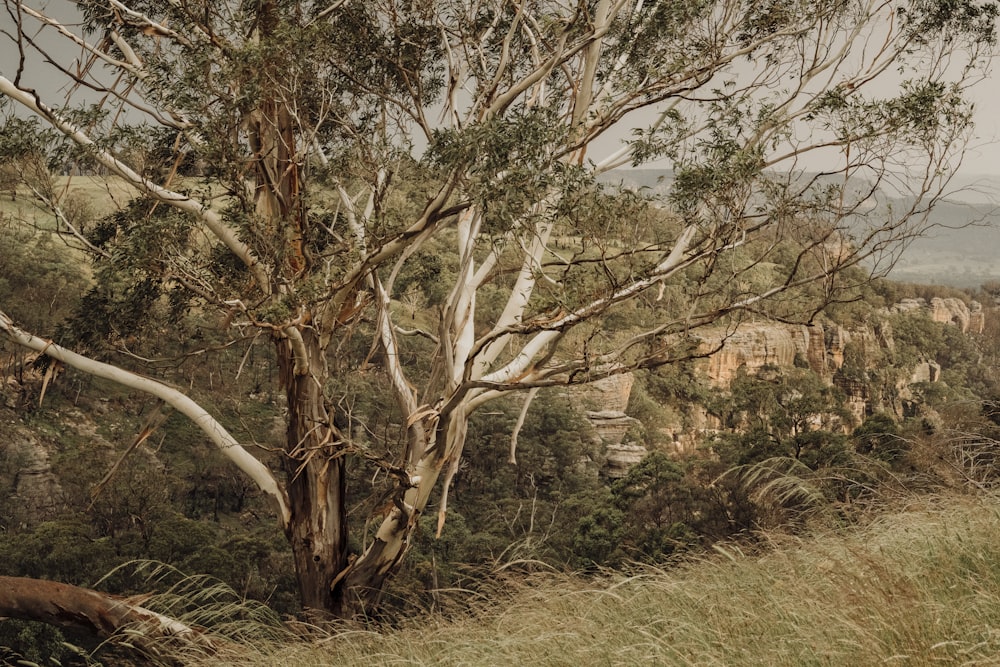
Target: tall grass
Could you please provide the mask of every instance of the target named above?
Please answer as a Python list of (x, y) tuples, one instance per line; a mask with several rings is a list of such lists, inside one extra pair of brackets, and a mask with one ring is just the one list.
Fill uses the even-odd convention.
[[(925, 500), (922, 507), (885, 515), (868, 526), (809, 538), (774, 537), (770, 548), (757, 555), (746, 555), (733, 546), (701, 561), (594, 580), (559, 575), (534, 576), (504, 587), (461, 619), (427, 616), (409, 620), (402, 628), (380, 632), (350, 631), (259, 642), (227, 658), (235, 665), (610, 665), (763, 665), (1000, 664), (1000, 499), (988, 497)], [(217, 654), (208, 663), (221, 665)]]

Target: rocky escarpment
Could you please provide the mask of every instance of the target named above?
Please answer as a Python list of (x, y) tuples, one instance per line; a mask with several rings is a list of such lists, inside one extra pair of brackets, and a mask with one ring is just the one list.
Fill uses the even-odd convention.
[[(938, 382), (943, 368), (933, 360), (920, 360), (910, 368), (898, 369), (897, 378), (874, 394), (863, 377), (896, 351), (893, 333), (887, 317), (880, 317), (869, 324), (850, 329), (831, 323), (815, 323), (811, 325), (794, 325), (770, 322), (745, 322), (735, 331), (721, 329), (703, 334), (701, 349), (709, 355), (700, 365), (701, 374), (714, 389), (726, 390), (739, 374), (755, 375), (766, 367), (779, 369), (808, 368), (829, 384), (836, 384), (846, 395), (846, 406), (859, 424), (869, 414), (879, 410), (889, 410), (902, 416), (913, 396), (912, 385)], [(911, 312), (923, 315), (935, 322), (952, 325), (969, 334), (980, 333), (985, 329), (984, 310), (975, 300), (968, 305), (958, 298), (935, 298), (928, 300), (907, 298), (882, 314)], [(711, 418), (702, 410), (694, 407), (690, 420), (703, 430), (712, 430)], [(682, 446), (691, 442), (690, 434), (674, 434), (674, 440)]]
[(713, 387), (727, 388), (740, 372), (753, 375), (767, 365), (779, 368), (807, 367), (828, 381), (843, 364), (845, 346), (854, 339), (876, 345), (874, 332), (851, 333), (836, 325), (789, 325), (768, 322), (764, 323), (745, 323), (738, 330), (710, 332), (702, 336), (702, 351), (717, 350), (708, 357), (703, 369), (706, 378)]
[(633, 373), (623, 373), (605, 378), (587, 385), (581, 389), (579, 399), (584, 409), (584, 415), (594, 428), (604, 448), (606, 456), (605, 474), (611, 478), (619, 478), (625, 475), (630, 467), (641, 461), (648, 452), (647, 448), (640, 444), (624, 441), (626, 433), (638, 421), (625, 413), (634, 383)]
[[(850, 330), (832, 323), (815, 323), (811, 325), (794, 325), (768, 322), (743, 324), (736, 331), (722, 330), (703, 335), (702, 351), (713, 350), (703, 368), (705, 376), (713, 387), (727, 388), (739, 372), (754, 374), (767, 365), (779, 368), (807, 367), (829, 383), (845, 364), (845, 352), (850, 345), (861, 360), (877, 358), (880, 350), (894, 352), (893, 334), (888, 322), (883, 320)], [(922, 299), (904, 299), (884, 313), (914, 312), (923, 314), (933, 321), (956, 326), (964, 333), (982, 333), (985, 322), (982, 305), (974, 301), (967, 305), (958, 298), (934, 298), (929, 301)], [(941, 370), (934, 362), (922, 362), (913, 369), (913, 382), (935, 382)]]
[[(874, 318), (871, 324), (850, 329), (828, 322), (800, 325), (765, 322), (745, 322), (736, 330), (720, 329), (703, 333), (701, 349), (709, 355), (697, 364), (698, 374), (714, 389), (725, 391), (739, 374), (755, 375), (766, 367), (779, 369), (808, 368), (828, 384), (836, 384), (846, 395), (846, 406), (859, 424), (872, 412), (888, 409), (902, 416), (904, 406), (912, 397), (912, 385), (939, 382), (942, 369), (934, 360), (921, 360), (908, 369), (901, 369), (886, 395), (875, 395), (862, 377), (871, 367), (895, 352), (894, 332), (886, 318)], [(607, 457), (606, 475), (618, 478), (648, 453), (644, 446), (625, 440), (625, 435), (635, 421), (625, 413), (634, 378), (627, 373), (604, 379), (580, 389), (580, 406), (602, 441)], [(905, 299), (883, 314), (913, 312), (924, 314), (933, 321), (953, 325), (968, 333), (982, 332), (984, 325), (983, 309), (976, 301), (968, 305), (956, 298), (935, 298), (928, 301), (921, 299)], [(696, 445), (703, 433), (719, 427), (703, 407), (690, 405), (682, 420), (660, 429), (679, 451)]]
[(899, 313), (904, 312), (918, 312), (926, 314), (931, 320), (936, 322), (955, 325), (964, 333), (983, 333), (985, 324), (984, 313), (981, 303), (972, 300), (967, 306), (961, 299), (951, 297), (947, 298), (934, 297), (928, 301), (922, 298), (903, 299), (891, 308), (891, 312)]

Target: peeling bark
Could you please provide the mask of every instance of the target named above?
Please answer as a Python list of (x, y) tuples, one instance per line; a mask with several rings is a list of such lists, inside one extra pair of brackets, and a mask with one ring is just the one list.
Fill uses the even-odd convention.
[(348, 547), (345, 468), (341, 441), (327, 409), (321, 383), (326, 376), (326, 366), (317, 336), (309, 329), (302, 333), (300, 345), (308, 356), (305, 360), (300, 358), (287, 338), (279, 338), (276, 343), (282, 383), (286, 391), (288, 410), (284, 463), (287, 481), (286, 485), (291, 513), (285, 532), (293, 552), (302, 606), (322, 613), (343, 614), (341, 595), (334, 590), (337, 577), (347, 564)]
[(152, 649), (155, 641), (170, 638), (197, 645), (209, 650), (217, 648), (203, 630), (185, 624), (157, 613), (133, 603), (129, 600), (93, 590), (52, 581), (19, 577), (0, 576), (0, 616), (40, 622), (60, 627), (87, 631), (102, 639), (111, 638), (128, 628), (129, 642), (143, 650)]

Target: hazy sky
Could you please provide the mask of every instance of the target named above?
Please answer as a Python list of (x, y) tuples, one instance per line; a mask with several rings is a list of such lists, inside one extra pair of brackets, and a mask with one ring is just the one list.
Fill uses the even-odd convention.
[[(977, 175), (986, 175), (1000, 179), (1000, 74), (996, 74), (996, 79), (990, 78), (978, 83), (969, 93), (976, 106), (976, 133), (969, 146), (960, 171), (963, 180), (973, 179)], [(18, 53), (7, 37), (0, 35), (0, 74), (12, 80), (16, 72)], [(63, 100), (63, 95), (54, 82), (36, 80), (29, 83), (38, 90), (45, 102), (57, 107)], [(79, 55), (79, 49), (62, 40), (47, 43), (58, 45), (53, 50), (53, 55), (66, 54), (65, 62), (71, 61), (73, 57)], [(43, 1), (38, 4), (57, 16), (73, 9), (66, 0), (52, 0), (48, 2)], [(0, 16), (0, 29), (10, 32), (14, 31), (13, 21), (5, 11)], [(602, 153), (612, 151), (613, 136), (599, 142), (595, 148)], [(34, 69), (41, 64), (36, 63), (30, 67)], [(623, 131), (620, 135), (625, 136), (628, 131)]]
[(963, 164), (962, 171), (968, 174), (979, 173), (1000, 176), (1000, 79), (998, 73), (994, 70), (992, 77), (978, 84), (970, 94), (976, 105), (976, 136), (969, 148)]

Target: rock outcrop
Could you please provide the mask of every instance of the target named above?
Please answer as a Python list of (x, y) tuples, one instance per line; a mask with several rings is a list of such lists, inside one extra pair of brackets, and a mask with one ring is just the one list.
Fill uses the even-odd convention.
[(43, 520), (55, 514), (61, 508), (62, 490), (57, 476), (52, 469), (49, 451), (29, 430), (15, 427), (8, 436), (9, 460), (15, 466), (13, 501), (20, 519), (34, 521)]
[(624, 412), (627, 407), (635, 379), (632, 373), (619, 373), (582, 386), (576, 394), (585, 410)]
[(641, 462), (648, 453), (647, 447), (634, 443), (629, 444), (612, 444), (607, 446), (606, 454), (607, 458), (604, 473), (609, 479), (619, 479), (625, 476), (631, 468)]
[(904, 299), (892, 307), (891, 312), (925, 312), (931, 320), (936, 322), (955, 325), (964, 333), (982, 333), (984, 328), (984, 317), (981, 304), (973, 300), (968, 306), (960, 299), (952, 297), (944, 298), (935, 297), (928, 301), (922, 298)]
[(976, 334), (983, 334), (985, 326), (985, 314), (982, 305), (976, 301), (971, 301), (969, 305), (969, 319), (968, 332)]
[(941, 371), (941, 366), (937, 363), (933, 361), (925, 361), (917, 364), (914, 368), (910, 378), (908, 384), (927, 383), (939, 382)]
[(836, 325), (789, 325), (777, 323), (750, 323), (742, 326), (736, 331), (710, 333), (703, 336), (702, 350), (719, 349), (708, 357), (705, 374), (711, 385), (720, 388), (728, 388), (739, 372), (755, 374), (766, 365), (779, 368), (807, 367), (829, 382), (844, 363), (846, 346), (850, 343), (855, 342), (863, 349), (879, 346), (878, 333), (869, 329), (850, 331)]
[(18, 524), (34, 524), (64, 513), (80, 480), (71, 478), (61, 466), (65, 456), (62, 438), (86, 441), (89, 462), (100, 469), (109, 468), (111, 459), (116, 458), (114, 445), (99, 434), (97, 424), (89, 414), (77, 408), (52, 408), (46, 405), (44, 416), (35, 417), (40, 422), (44, 420), (49, 424), (41, 428), (36, 425), (28, 425), (17, 418), (14, 410), (0, 409), (0, 430), (5, 436), (0, 448), (0, 485), (5, 485), (10, 491), (6, 501), (9, 514), (5, 519)]
[(638, 421), (626, 415), (623, 411), (613, 410), (605, 410), (601, 411), (586, 411), (585, 416), (591, 424), (604, 444), (608, 446), (620, 444), (629, 428)]
[[(702, 334), (702, 352), (711, 352), (699, 365), (701, 374), (713, 388), (725, 390), (740, 373), (756, 374), (766, 367), (782, 369), (809, 368), (829, 384), (836, 384), (846, 395), (846, 405), (858, 424), (875, 409), (899, 410), (898, 401), (908, 398), (912, 384), (939, 382), (942, 368), (934, 361), (921, 361), (899, 379), (891, 405), (885, 406), (886, 397), (868, 395), (869, 387), (856, 373), (895, 350), (892, 328), (887, 320), (877, 318), (873, 324), (849, 330), (832, 323), (815, 323), (811, 325), (794, 325), (769, 322), (744, 323), (736, 331), (720, 329)], [(625, 436), (636, 420), (625, 414), (634, 379), (629, 372), (596, 381), (577, 390), (574, 400), (594, 427), (606, 453), (606, 474), (613, 478), (621, 477), (648, 453), (644, 446), (626, 441)], [(982, 332), (984, 327), (983, 308), (976, 301), (967, 305), (958, 298), (934, 298), (929, 301), (922, 299), (905, 299), (887, 312), (919, 312), (936, 322), (951, 324), (968, 333)], [(679, 452), (695, 445), (702, 433), (719, 427), (701, 405), (685, 407), (685, 416), (669, 427), (662, 427), (663, 435), (671, 439)], [(850, 353), (853, 373), (843, 373)]]
[[(708, 357), (705, 374), (714, 387), (727, 388), (740, 371), (753, 375), (766, 365), (784, 369), (794, 366), (807, 367), (830, 383), (845, 363), (845, 350), (852, 343), (863, 359), (875, 358), (877, 350), (894, 351), (893, 333), (887, 321), (851, 330), (833, 324), (791, 325), (776, 323), (745, 323), (736, 331), (720, 331), (703, 335), (702, 350), (719, 349)], [(893, 313), (916, 312), (923, 313), (933, 321), (956, 326), (964, 333), (982, 333), (985, 324), (983, 307), (974, 300), (967, 306), (960, 298), (904, 299), (887, 311)], [(935, 382), (941, 369), (930, 362), (914, 369), (915, 382)]]
[(820, 364), (825, 356), (815, 348), (815, 342), (808, 327), (753, 323), (746, 324), (734, 332), (722, 332), (704, 337), (703, 349), (719, 349), (708, 358), (707, 377), (714, 386), (727, 388), (741, 370), (749, 374), (754, 374), (765, 366), (789, 367), (794, 365), (797, 357), (803, 360), (809, 359), (810, 352), (821, 355), (815, 360)]
[[(855, 373), (882, 358), (884, 352), (894, 353), (895, 347), (892, 329), (885, 319), (871, 325), (849, 330), (834, 324), (790, 325), (775, 323), (746, 323), (736, 331), (720, 331), (703, 335), (702, 350), (715, 350), (704, 363), (703, 373), (713, 387), (726, 390), (739, 373), (755, 374), (768, 365), (776, 368), (807, 367), (828, 383), (835, 384), (846, 393), (849, 408), (859, 422), (874, 409), (892, 409), (899, 412), (899, 405), (883, 406), (884, 397), (867, 396), (864, 382), (853, 380), (838, 371), (844, 368), (849, 347), (854, 355)], [(904, 299), (885, 313), (920, 313), (933, 321), (955, 326), (965, 333), (982, 333), (985, 324), (982, 306), (973, 300), (968, 306), (959, 298), (934, 298), (929, 301), (922, 299)], [(896, 389), (897, 398), (907, 398), (910, 384), (938, 382), (942, 368), (933, 361), (922, 361), (901, 378)]]
[(630, 467), (642, 460), (649, 451), (643, 445), (623, 442), (627, 431), (638, 421), (625, 413), (634, 381), (634, 376), (630, 373), (623, 373), (605, 378), (584, 386), (579, 390), (578, 399), (584, 409), (584, 414), (595, 430), (604, 448), (607, 462), (605, 472), (610, 478), (618, 478), (624, 476)]

